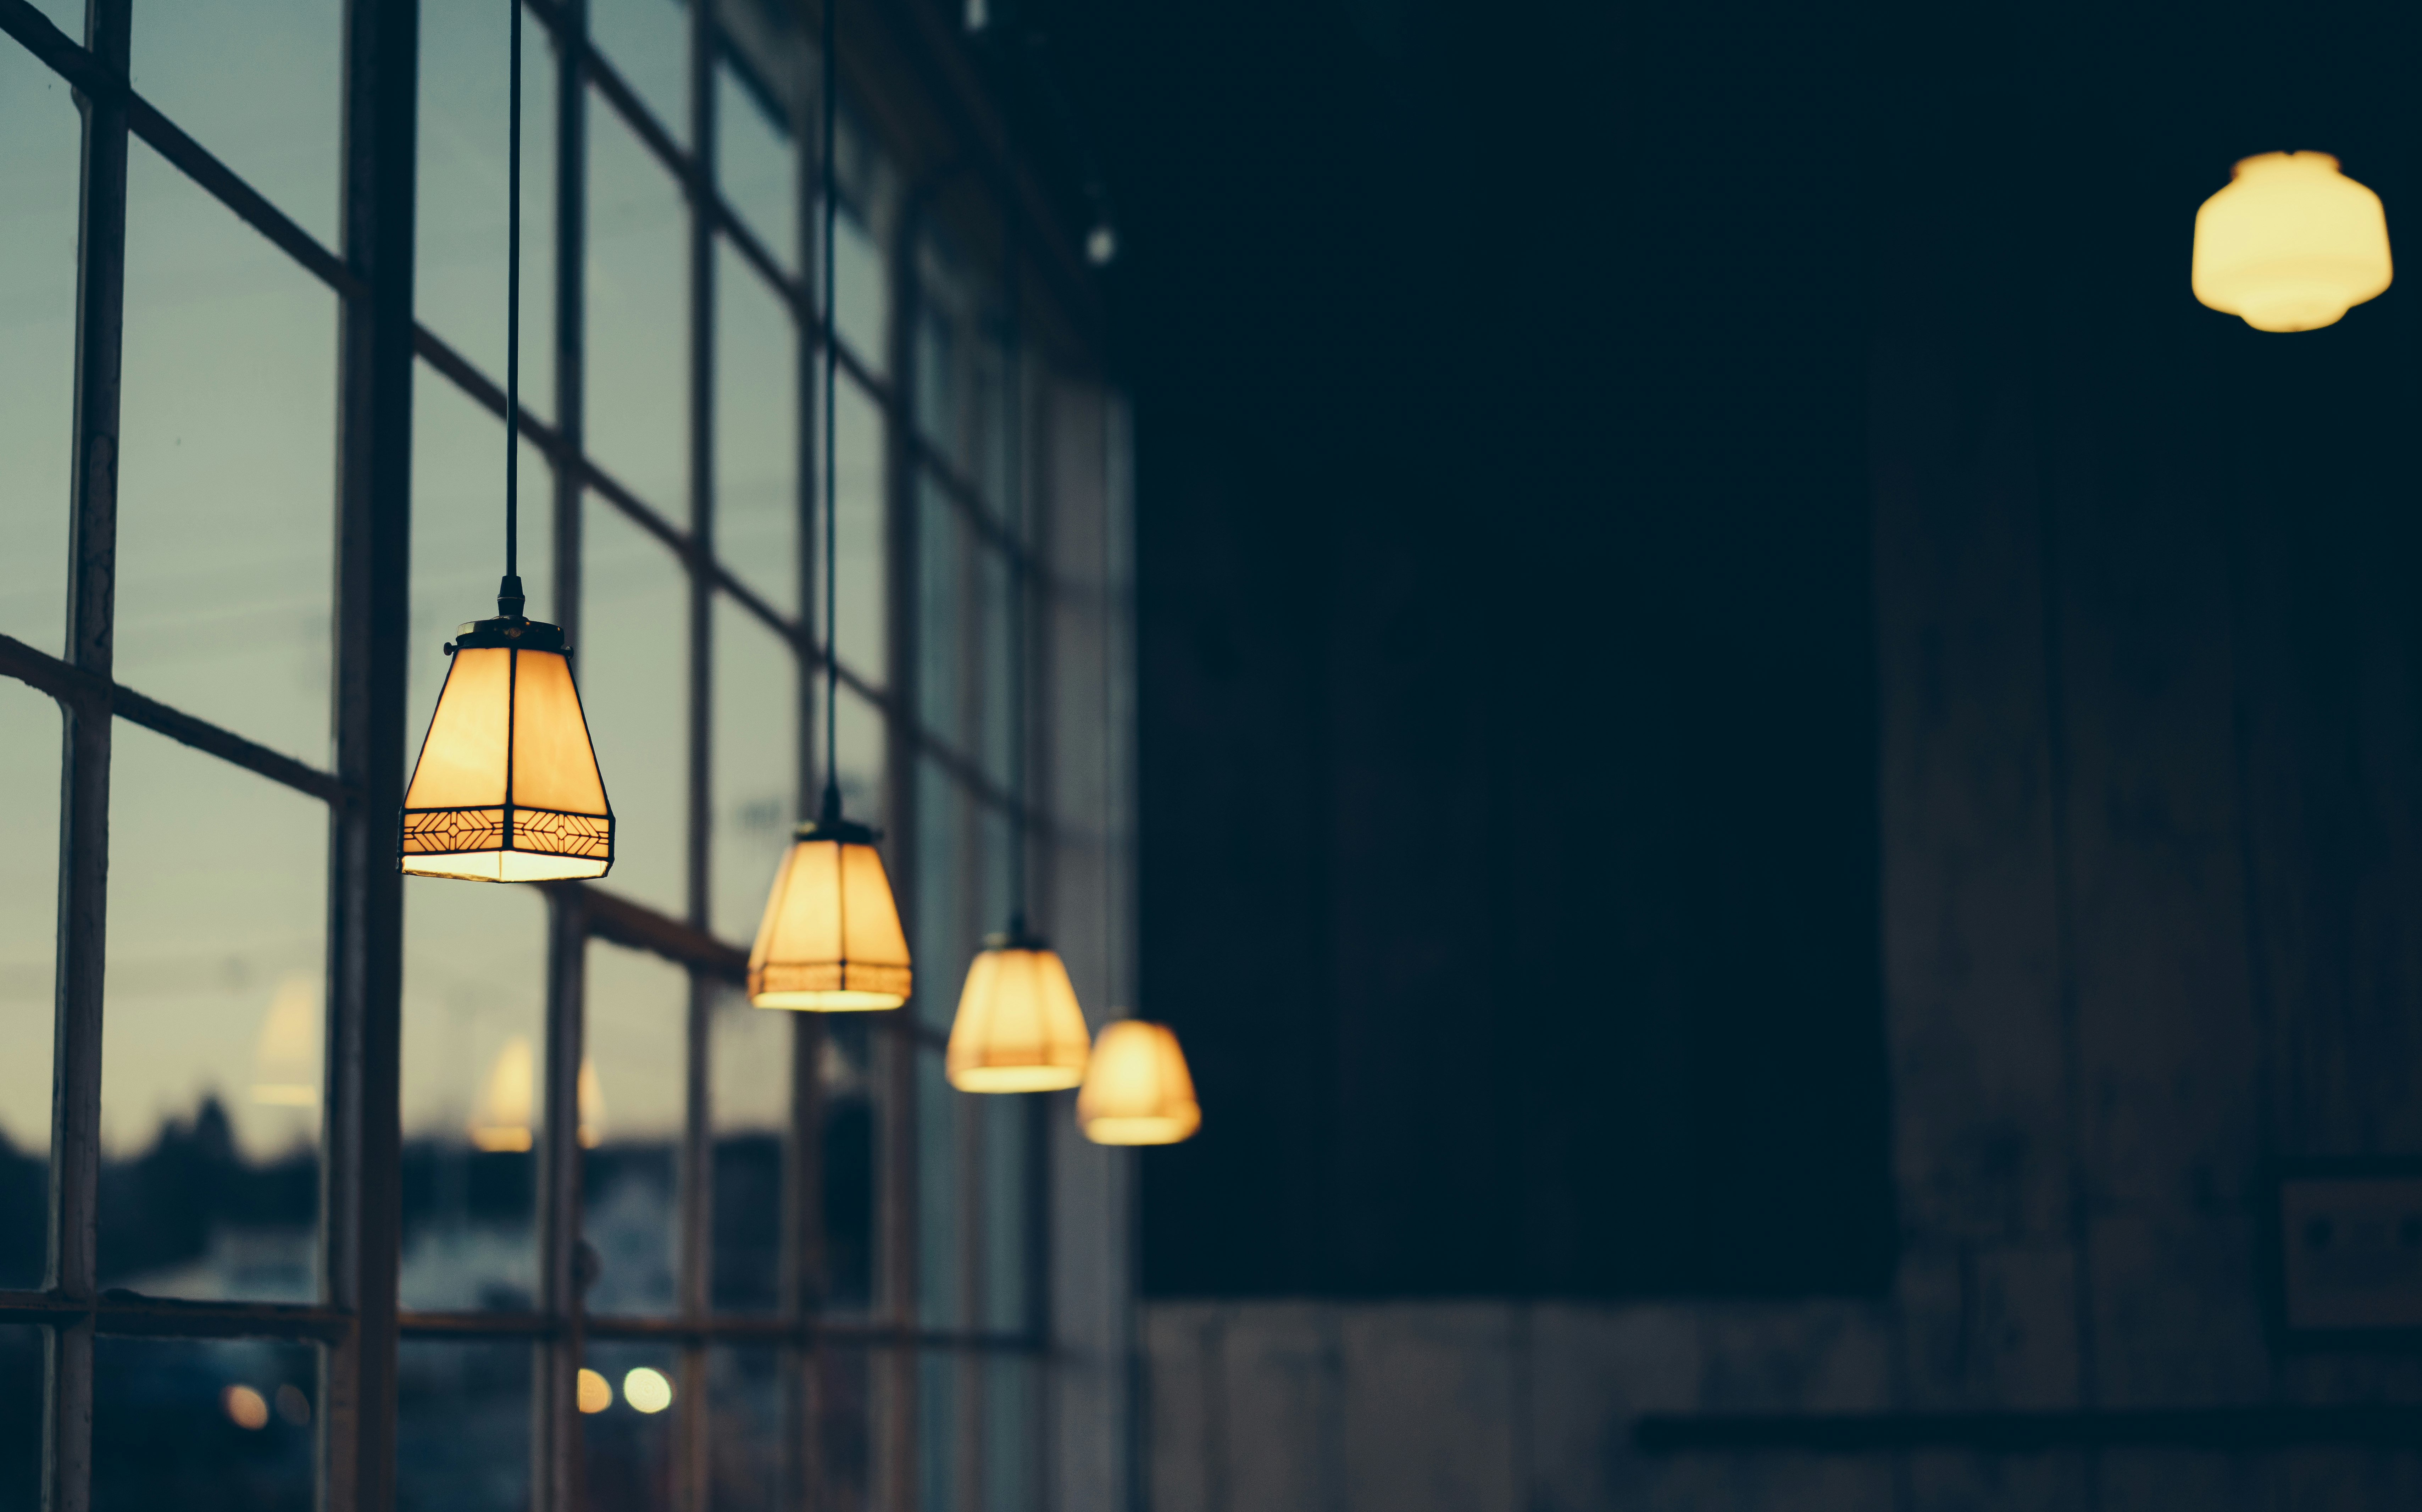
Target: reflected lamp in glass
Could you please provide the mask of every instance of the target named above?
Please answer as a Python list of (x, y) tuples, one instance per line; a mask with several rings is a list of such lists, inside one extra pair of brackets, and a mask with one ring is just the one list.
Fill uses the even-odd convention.
[(1191, 1136), (1201, 1126), (1201, 1112), (1187, 1063), (1173, 1032), (1164, 1025), (1127, 1018), (1108, 1025), (1093, 1047), (1077, 1100), (1077, 1117), (1087, 1139), (1105, 1145), (1144, 1145), (1175, 1143)]
[(406, 795), (401, 821), (401, 868), (407, 874), (494, 882), (522, 882), (599, 877), (609, 872), (613, 855), (613, 821), (559, 628), (515, 615), (466, 623), (446, 649), (452, 659)]
[(2340, 173), (2336, 158), (2324, 152), (2302, 151), (2263, 153), (2236, 163), (2231, 182), (2206, 200), (2196, 214), (2191, 277), (2194, 295), (2207, 307), (2239, 316), (2257, 329), (2273, 332), (2308, 331), (2336, 323), (2351, 307), (2383, 293), (2391, 283), (2392, 268), (2383, 204), (2374, 191)]
[(1082, 1080), (1090, 1048), (1090, 1034), (1062, 960), (1045, 941), (1015, 926), (1010, 932), (988, 937), (969, 969), (945, 1052), (945, 1072), (952, 1087), (970, 1093), (1009, 1093), (1063, 1090)]
[(823, 817), (800, 827), (772, 886), (748, 961), (748, 999), (757, 1008), (836, 1012), (890, 1010), (906, 1001), (913, 982), (908, 946), (873, 828), (841, 819), (837, 795), (828, 794)]

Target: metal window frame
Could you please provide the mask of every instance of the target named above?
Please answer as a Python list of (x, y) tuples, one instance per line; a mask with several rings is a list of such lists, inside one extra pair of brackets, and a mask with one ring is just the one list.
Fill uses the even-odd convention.
[[(330, 251), (130, 87), (131, 0), (90, 0), (81, 43), (23, 0), (0, 0), (0, 31), (72, 85), (83, 116), (68, 655), (59, 658), (0, 636), (0, 672), (52, 695), (65, 717), (48, 1259), (42, 1291), (0, 1293), (0, 1319), (45, 1328), (44, 1507), (81, 1512), (90, 1504), (93, 1342), (97, 1335), (316, 1341), (322, 1347), (319, 1504), (332, 1512), (384, 1512), (395, 1496), (396, 1353), (403, 1338), (525, 1339), (534, 1347), (532, 1505), (556, 1512), (582, 1504), (574, 1378), (586, 1338), (669, 1341), (684, 1351), (675, 1504), (705, 1512), (705, 1349), (721, 1342), (781, 1347), (792, 1431), (784, 1495), (801, 1506), (820, 1500), (814, 1452), (819, 1362), (826, 1346), (875, 1351), (877, 1500), (900, 1512), (915, 1504), (918, 1362), (929, 1353), (1050, 1359), (1047, 1182), (1027, 1193), (1030, 1325), (1014, 1331), (917, 1325), (916, 1068), (946, 1037), (904, 1012), (877, 1026), (879, 1291), (867, 1321), (822, 1317), (820, 1019), (795, 1017), (778, 1310), (770, 1315), (716, 1314), (712, 1306), (711, 989), (742, 974), (744, 954), (708, 931), (713, 604), (724, 594), (790, 643), (804, 671), (821, 670), (829, 650), (745, 585), (713, 554), (714, 264), (718, 240), (734, 248), (794, 314), (803, 375), (825, 341), (884, 417), (891, 663), (880, 686), (844, 664), (838, 674), (884, 718), (896, 834), (913, 840), (917, 769), (932, 764), (983, 809), (1014, 812), (1022, 801), (915, 717), (918, 482), (930, 480), (1024, 588), (1022, 614), (1058, 592), (1044, 561), (921, 432), (912, 409), (918, 213), (894, 228), (890, 382), (841, 340), (805, 275), (787, 274), (713, 183), (715, 68), (739, 42), (713, 6), (690, 5), (691, 150), (680, 148), (587, 37), (587, 0), (523, 0), (557, 45), (557, 396), (552, 425), (523, 413), (520, 431), (554, 465), (556, 580), (566, 631), (578, 633), (583, 500), (594, 494), (671, 550), (690, 580), (688, 906), (679, 921), (591, 886), (549, 887), (545, 1130), (540, 1147), (538, 1307), (527, 1313), (417, 1314), (399, 1310), (401, 891), (386, 818), (402, 797), (408, 581), (381, 565), (409, 559), (412, 386), (420, 362), (502, 418), (500, 387), (413, 317), (418, 0), (348, 0), (343, 54), (342, 253)], [(110, 730), (119, 716), (323, 802), (330, 819), (328, 1046), (322, 1153), (321, 1300), (313, 1304), (181, 1301), (99, 1291), (96, 1244)], [(338, 296), (340, 317), (334, 771), (323, 771), (117, 684), (111, 670), (128, 137), (138, 136)], [(582, 1051), (585, 950), (593, 938), (646, 950), (683, 966), (689, 977), (679, 1313), (665, 1318), (589, 1315), (579, 1296), (579, 1155), (570, 1116)], [(675, 177), (688, 206), (692, 526), (684, 531), (599, 466), (583, 447), (587, 108), (592, 87)], [(1033, 197), (982, 103), (955, 97), (943, 109), (974, 155), (999, 159), (998, 192)], [(1037, 805), (1022, 815), (1046, 874), (1053, 816)], [(814, 442), (801, 414), (802, 518), (812, 518)], [(1048, 1381), (1037, 1380), (1035, 1465), (1048, 1467)], [(809, 796), (813, 701), (801, 698), (800, 799)], [(982, 1238), (971, 1170), (957, 1202), (963, 1235)], [(877, 23), (932, 47), (932, 19), (920, 14)], [(965, 87), (950, 57), (910, 87)], [(813, 530), (802, 528), (801, 583), (813, 581)], [(903, 893), (915, 897), (913, 844), (901, 844)], [(1046, 258), (1043, 281), (1066, 294), (1065, 270)], [(1039, 1173), (1049, 1163), (1038, 1127), (1030, 1156)], [(980, 1267), (961, 1283), (980, 1301)]]

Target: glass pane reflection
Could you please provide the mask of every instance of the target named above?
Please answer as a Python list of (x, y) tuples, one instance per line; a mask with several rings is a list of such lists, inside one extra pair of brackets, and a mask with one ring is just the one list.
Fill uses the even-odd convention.
[(781, 1489), (787, 1439), (782, 1352), (771, 1347), (724, 1347), (710, 1350), (707, 1357), (708, 1393), (711, 1425), (709, 1506), (716, 1512), (778, 1512), (789, 1504)]
[(590, 1512), (663, 1512), (672, 1504), (671, 1462), (672, 1432), (676, 1414), (668, 1409), (681, 1379), (676, 1352), (660, 1346), (591, 1341), (587, 1349), (587, 1366), (606, 1389), (598, 1410), (585, 1414), (581, 1423)]
[(338, 233), (344, 5), (341, 0), (220, 0), (207, 6), (189, 0), (136, 0), (130, 36), (130, 79), (140, 94), (327, 248), (338, 246)]
[(0, 679), (0, 790), (8, 795), (0, 802), (0, 1041), (10, 1047), (0, 1061), (0, 1287), (39, 1289), (44, 1271), (57, 906), (58, 805), (63, 723), (51, 699), (13, 680)]
[(528, 1342), (487, 1343), (408, 1340), (401, 1344), (398, 1364), (398, 1512), (523, 1512), (528, 1502), (530, 1397), (533, 1352)]
[(308, 1300), (316, 1294), (315, 1249), (325, 957), (328, 813), (322, 803), (119, 719), (114, 727), (102, 1095), (100, 1257), (102, 1284), (181, 1298)]
[(104, 1337), (95, 1342), (91, 1504), (99, 1512), (309, 1512), (314, 1499), (314, 1419), (318, 1406), (318, 1351), (314, 1346), (253, 1340), (191, 1342)]
[(788, 1128), (794, 1038), (807, 1015), (754, 1009), (737, 987), (717, 984), (711, 1028), (711, 1104), (714, 1130), (713, 1307), (721, 1310), (772, 1313), (778, 1303), (785, 1136)]
[(130, 148), (115, 671), (118, 682), (320, 766), (328, 764), (334, 534), (336, 296), (138, 140)]
[[(0, 347), (8, 356), (0, 366), (0, 497), (10, 499), (8, 550), (0, 553), (0, 631), (54, 654), (63, 652), (72, 436), (80, 117), (68, 84), (11, 40), (0, 41)], [(63, 29), (81, 36), (79, 22)]]
[(586, 1042), (589, 1094), (586, 1097), (583, 1236), (598, 1253), (603, 1269), (587, 1300), (597, 1314), (663, 1313), (674, 1308), (677, 1251), (676, 1161), (684, 1117), (688, 978), (684, 970), (655, 956), (594, 941), (588, 950)]

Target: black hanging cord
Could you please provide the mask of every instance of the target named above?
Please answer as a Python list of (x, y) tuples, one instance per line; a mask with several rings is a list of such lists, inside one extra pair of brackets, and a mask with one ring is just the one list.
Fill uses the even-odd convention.
[(522, 0), (506, 0), (511, 12), (509, 100), (509, 193), (507, 417), (505, 493), (506, 506), (506, 570), (498, 591), (499, 615), (509, 618), (521, 616), (527, 601), (517, 571), (518, 382), (522, 65)]
[[(1003, 132), (1006, 164), (1003, 189), (1004, 363), (1002, 401), (1008, 522), (1012, 547), (1010, 562), (1010, 632), (1013, 733), (1011, 759), (1013, 910), (1010, 933), (1022, 937), (1027, 933), (1027, 745), (1028, 739), (1025, 552), (1027, 548), (1022, 449), (1024, 417), (1022, 413), (1018, 193), (1014, 99), (1004, 99)], [(1015, 55), (1005, 49), (1014, 68)]]
[(837, 756), (837, 694), (838, 685), (836, 528), (838, 509), (836, 450), (836, 399), (838, 330), (836, 298), (835, 247), (838, 190), (836, 147), (837, 123), (836, 0), (823, 0), (822, 107), (823, 213), (821, 273), (824, 353), (823, 452), (825, 505), (825, 649), (826, 664), (826, 782), (823, 801), (822, 823), (837, 825), (841, 817)]

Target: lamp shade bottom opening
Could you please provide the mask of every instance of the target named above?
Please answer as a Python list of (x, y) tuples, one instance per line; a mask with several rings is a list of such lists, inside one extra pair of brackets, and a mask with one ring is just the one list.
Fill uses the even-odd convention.
[(1079, 1085), (1083, 1076), (1082, 1065), (1028, 1065), (961, 1066), (949, 1071), (949, 1080), (959, 1091), (973, 1093), (1018, 1093), (1065, 1090)]
[(816, 1012), (860, 1012), (896, 1009), (905, 1003), (905, 996), (891, 993), (851, 989), (827, 990), (771, 991), (751, 996), (752, 1006), (762, 1009)]
[(401, 870), (407, 874), (492, 882), (530, 882), (592, 878), (606, 874), (611, 862), (599, 858), (515, 851), (495, 851), (472, 853), (410, 854), (401, 858)]

